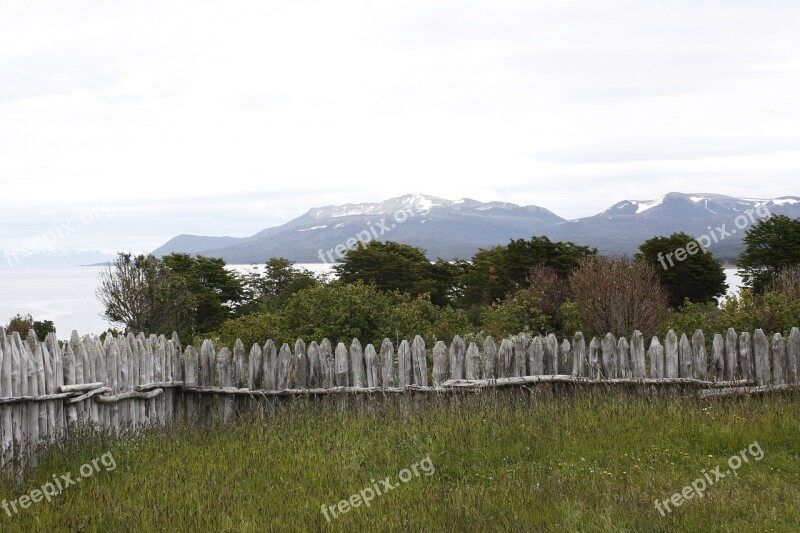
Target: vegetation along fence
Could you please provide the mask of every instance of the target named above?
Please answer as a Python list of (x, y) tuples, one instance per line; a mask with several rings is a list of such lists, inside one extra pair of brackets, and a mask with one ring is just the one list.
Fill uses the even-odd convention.
[(433, 346), (430, 356), (421, 337), (395, 345), (387, 338), (378, 349), (353, 339), (351, 345), (297, 341), (292, 349), (287, 343), (279, 347), (271, 340), (246, 350), (239, 340), (231, 350), (225, 347), (218, 350), (210, 340), (204, 341), (199, 351), (190, 345), (183, 350), (176, 334), (170, 339), (160, 336), (107, 336), (102, 343), (97, 336), (80, 337), (75, 331), (68, 342), (59, 342), (53, 332), (41, 343), (32, 331), (25, 340), (0, 328), (0, 433), (2, 437), (2, 466), (35, 464), (35, 446), (64, 437), (70, 431), (90, 427), (121, 432), (150, 425), (168, 425), (176, 421), (211, 423), (217, 416), (224, 422), (262, 397), (302, 395), (431, 392), (552, 383), (661, 386), (670, 385), (696, 388), (701, 396), (754, 393), (798, 387), (798, 360), (800, 356), (800, 331), (794, 327), (786, 340), (779, 333), (768, 339), (763, 332), (714, 334), (708, 352), (704, 333), (698, 329), (690, 338), (670, 331), (663, 341), (653, 336), (646, 350), (643, 335), (636, 330), (629, 340), (608, 335), (587, 341), (580, 332), (559, 342), (554, 334), (528, 337), (525, 333), (498, 342), (487, 336), (481, 349), (457, 336), (448, 348), (441, 340)]

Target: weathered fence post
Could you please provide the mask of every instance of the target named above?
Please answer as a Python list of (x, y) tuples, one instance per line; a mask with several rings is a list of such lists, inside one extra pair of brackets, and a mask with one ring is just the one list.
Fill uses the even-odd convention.
[(631, 374), (633, 378), (644, 378), (646, 375), (645, 359), (644, 340), (641, 331), (635, 330), (632, 335), (630, 348), (631, 350)]
[(750, 381), (754, 381), (754, 369), (752, 345), (752, 339), (750, 333), (746, 332), (742, 332), (739, 336), (738, 348), (739, 356), (739, 366), (742, 378)]
[(404, 339), (400, 344), (397, 355), (398, 359), (398, 386), (401, 388), (406, 388), (412, 384), (412, 356), (410, 346), (407, 340)]
[(321, 387), (322, 381), (322, 368), (320, 360), (319, 346), (315, 341), (311, 341), (308, 347), (307, 353), (308, 359), (308, 387), (313, 389)]
[(350, 386), (359, 388), (364, 387), (366, 383), (363, 350), (360, 341), (356, 338), (354, 338), (351, 343), (350, 350), (350, 357), (351, 373)]
[[(502, 378), (511, 377), (513, 371), (512, 368), (513, 345), (509, 339), (502, 339), (498, 354), (498, 378)], [(452, 354), (454, 347), (451, 345), (451, 354)], [(451, 355), (451, 366), (453, 361)], [(463, 342), (461, 346), (463, 350)], [(454, 376), (455, 378), (455, 372), (453, 371)]]
[(287, 390), (291, 388), (292, 361), (293, 363), (292, 353), (288, 343), (283, 343), (278, 354), (278, 372), (276, 385), (278, 390)]
[[(217, 382), (215, 385), (223, 388), (232, 386), (232, 375), (231, 363), (232, 359), (231, 352), (227, 347), (223, 347), (217, 354), (216, 371)], [(233, 412), (233, 399), (228, 395), (224, 394), (219, 398), (220, 416), (222, 422), (226, 423), (232, 418)]]
[(558, 343), (555, 334), (551, 333), (546, 336), (545, 350), (546, 356), (546, 365), (545, 369), (546, 373), (553, 375), (559, 374), (560, 367), (559, 364)]
[(699, 380), (707, 380), (707, 360), (705, 342), (705, 338), (702, 330), (697, 329), (692, 336), (692, 344), (694, 359), (694, 377)]
[(797, 327), (793, 327), (789, 336), (787, 354), (787, 378), (790, 384), (797, 384), (800, 379), (798, 368), (800, 364), (800, 331)]
[(762, 329), (756, 329), (753, 340), (756, 384), (760, 386), (770, 385), (770, 379), (769, 346), (768, 341)]
[(370, 388), (376, 388), (380, 386), (377, 362), (377, 356), (375, 348), (372, 344), (367, 344), (365, 351), (365, 362), (366, 368), (367, 386)]
[(497, 348), (492, 336), (487, 336), (483, 345), (483, 359), (484, 363), (483, 370), (483, 379), (495, 379), (497, 376)]
[(631, 369), (629, 351), (630, 353), (630, 345), (624, 336), (619, 338), (617, 345), (617, 354), (618, 358), (617, 367), (617, 377), (624, 378), (630, 378), (632, 374)]
[(585, 376), (585, 368), (586, 364), (585, 360), (586, 354), (586, 345), (584, 337), (581, 332), (576, 332), (573, 337), (573, 353), (572, 372), (572, 376), (577, 377), (581, 377)]
[(293, 360), (295, 363), (295, 389), (304, 389), (308, 388), (308, 384), (309, 368), (305, 342), (301, 339), (297, 339), (294, 346), (294, 351)]
[(448, 360), (448, 355), (446, 345), (442, 340), (436, 342), (433, 349), (433, 367), (432, 376), (433, 384), (436, 388), (447, 380)]
[(665, 378), (675, 378), (679, 377), (679, 367), (678, 340), (675, 331), (670, 328), (665, 339)]
[(530, 375), (535, 376), (540, 376), (545, 374), (545, 352), (541, 336), (537, 335), (533, 337), (533, 338), (530, 344), (529, 351), (529, 361)]
[(463, 339), (457, 335), (454, 338), (449, 350), (449, 363), (451, 375), (451, 379), (464, 379), (464, 369), (463, 369), (465, 353), (465, 345)]
[(720, 381), (724, 380), (724, 361), (725, 355), (724, 340), (721, 334), (715, 334), (712, 343), (712, 362), (711, 375), (714, 381)]
[(592, 379), (600, 379), (602, 372), (602, 367), (600, 355), (600, 348), (601, 344), (597, 337), (593, 336), (589, 344), (588, 366), (589, 376)]
[(427, 372), (427, 363), (425, 342), (420, 335), (416, 335), (412, 343), (412, 360), (414, 383), (419, 386), (427, 387), (428, 383)]
[(724, 379), (728, 381), (733, 381), (737, 379), (737, 354), (738, 356), (737, 343), (738, 337), (734, 328), (728, 328), (726, 337), (725, 350), (725, 366)]
[[(254, 343), (251, 347), (248, 358), (248, 373), (247, 388), (251, 390), (258, 390), (262, 389), (263, 371), (263, 355), (261, 347), (258, 343)], [(258, 400), (255, 396), (251, 396), (248, 401), (248, 404), (252, 410), (256, 407)]]
[(326, 338), (324, 338), (320, 345), (320, 360), (322, 380), (322, 388), (327, 389), (334, 387), (334, 379), (335, 375), (333, 353), (333, 349), (330, 341)]
[(773, 383), (778, 386), (785, 384), (784, 370), (786, 365), (785, 362), (785, 343), (780, 333), (775, 333), (772, 340), (773, 370)]
[(472, 380), (480, 379), (480, 354), (475, 342), (471, 342), (466, 352), (465, 363), (465, 379)]
[(689, 339), (685, 333), (682, 333), (679, 343), (679, 356), (678, 360), (679, 366), (679, 377), (684, 378), (693, 378), (693, 354)]
[(380, 353), (381, 357), (381, 368), (382, 384), (384, 388), (393, 388), (396, 382), (395, 378), (394, 349), (393, 345), (390, 339), (386, 338), (382, 341)]
[(527, 335), (524, 333), (520, 333), (513, 338), (513, 376), (518, 377), (527, 375), (526, 363), (527, 355), (527, 349), (529, 341)]
[(263, 355), (263, 372), (264, 370), (263, 383), (266, 390), (277, 390), (277, 384), (278, 362), (277, 353), (277, 349), (272, 339), (268, 339), (265, 344), (262, 351)]
[(613, 334), (609, 332), (605, 336), (601, 342), (602, 364), (602, 371), (603, 379), (612, 379), (617, 377), (616, 365), (618, 357), (617, 352), (617, 341)]
[(650, 360), (650, 378), (663, 378), (664, 376), (665, 365), (664, 360), (664, 349), (657, 336), (653, 336), (648, 350), (648, 356)]
[(336, 347), (335, 352), (335, 367), (336, 387), (350, 387), (350, 373), (347, 349), (343, 343), (339, 342)]
[[(199, 386), (198, 377), (198, 362), (199, 354), (193, 345), (188, 345), (183, 356), (184, 362), (184, 382), (186, 386), (191, 387)], [(197, 406), (201, 396), (189, 393), (184, 395), (186, 408), (186, 420), (188, 424), (194, 424), (197, 420)]]

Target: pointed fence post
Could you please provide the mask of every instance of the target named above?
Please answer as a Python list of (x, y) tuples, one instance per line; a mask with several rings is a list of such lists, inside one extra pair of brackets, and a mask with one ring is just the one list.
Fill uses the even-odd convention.
[(665, 377), (664, 349), (657, 336), (653, 336), (648, 350), (648, 356), (650, 360), (650, 378), (661, 378)]
[(771, 380), (770, 370), (769, 349), (769, 344), (767, 338), (762, 329), (756, 329), (753, 339), (754, 357), (756, 384), (759, 386), (769, 385)]
[(466, 352), (465, 363), (465, 377), (469, 380), (476, 380), (480, 378), (480, 354), (475, 342), (471, 342)]
[(527, 349), (529, 342), (527, 335), (524, 333), (519, 333), (513, 340), (513, 376), (516, 377), (527, 376), (526, 360), (527, 358)]
[(616, 364), (618, 359), (617, 350), (617, 341), (613, 334), (609, 332), (606, 334), (601, 343), (602, 359), (602, 374), (604, 379), (610, 379), (617, 378), (617, 369)]
[(725, 346), (725, 364), (724, 379), (728, 381), (736, 380), (738, 376), (737, 365), (737, 358), (738, 354), (737, 343), (738, 337), (734, 328), (729, 328), (727, 331)]
[(484, 364), (483, 369), (483, 379), (495, 379), (497, 377), (497, 348), (492, 336), (487, 336), (483, 345), (483, 360)]
[(618, 354), (617, 373), (618, 377), (623, 378), (630, 378), (632, 374), (630, 360), (630, 347), (626, 338), (623, 336), (619, 338), (617, 345), (617, 356)]
[(409, 386), (413, 383), (412, 378), (412, 355), (410, 346), (407, 340), (404, 339), (400, 344), (397, 355), (398, 359), (398, 386), (401, 388), (405, 388)]
[(426, 388), (428, 384), (427, 369), (427, 355), (424, 341), (420, 335), (416, 335), (412, 344), (412, 360), (414, 383), (415, 384)]
[(679, 367), (679, 377), (684, 378), (693, 378), (693, 355), (690, 342), (686, 334), (682, 333), (679, 343), (679, 355), (678, 359)]
[(364, 359), (362, 345), (358, 339), (354, 338), (351, 343), (350, 350), (350, 359), (351, 369), (350, 384), (351, 386), (360, 388), (365, 386), (366, 382), (366, 374), (364, 364)]
[(665, 351), (665, 378), (675, 378), (679, 377), (679, 364), (678, 341), (676, 334), (671, 328), (667, 334), (664, 345)]
[(433, 350), (433, 369), (432, 376), (433, 384), (436, 388), (447, 380), (448, 360), (448, 355), (447, 348), (444, 342), (440, 340), (435, 343)]
[(381, 368), (382, 384), (384, 388), (394, 388), (396, 383), (395, 376), (394, 353), (394, 347), (390, 339), (386, 338), (382, 341), (380, 353), (381, 357)]
[(790, 384), (797, 384), (800, 380), (800, 369), (798, 368), (800, 365), (800, 331), (797, 327), (793, 327), (791, 330), (788, 341), (787, 352), (787, 378)]
[(601, 343), (597, 337), (593, 337), (589, 343), (588, 368), (589, 377), (594, 380), (599, 380), (602, 375), (602, 366), (600, 352)]
[(721, 334), (715, 334), (712, 343), (712, 361), (711, 376), (714, 381), (721, 381), (725, 379), (724, 365), (725, 355), (724, 339)]
[(582, 377), (586, 376), (586, 344), (584, 336), (581, 332), (576, 332), (573, 337), (573, 352), (572, 375), (575, 377)]
[(630, 348), (631, 350), (631, 376), (634, 378), (644, 378), (646, 375), (645, 356), (644, 341), (641, 331), (635, 330), (632, 335)]
[(695, 379), (706, 381), (707, 377), (707, 358), (704, 333), (699, 329), (697, 329), (692, 336), (692, 345), (694, 360), (693, 369)]
[(532, 338), (528, 352), (530, 375), (533, 376), (540, 376), (545, 374), (545, 350), (541, 336), (537, 335)]
[(377, 356), (375, 348), (372, 344), (368, 344), (365, 349), (364, 357), (365, 358), (367, 385), (370, 388), (376, 388), (380, 386), (379, 376), (377, 364)]
[(773, 370), (773, 383), (778, 386), (785, 385), (785, 357), (786, 359), (785, 343), (780, 333), (775, 333), (772, 340)]
[(451, 376), (450, 374), (451, 379), (464, 379), (464, 369), (465, 345), (463, 339), (457, 335), (454, 338), (449, 350), (450, 368)]

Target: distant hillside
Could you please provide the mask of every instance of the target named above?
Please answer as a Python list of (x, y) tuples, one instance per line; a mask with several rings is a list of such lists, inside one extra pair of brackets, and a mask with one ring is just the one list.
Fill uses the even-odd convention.
[[(424, 248), (431, 258), (470, 258), (478, 249), (506, 243), (511, 239), (545, 235), (554, 240), (571, 241), (596, 247), (603, 253), (633, 255), (643, 241), (651, 237), (683, 231), (695, 236), (707, 235), (712, 242), (710, 249), (722, 260), (733, 261), (742, 248), (741, 238), (746, 230), (735, 226), (748, 218), (736, 218), (750, 211), (800, 217), (800, 198), (787, 196), (773, 199), (736, 198), (715, 194), (694, 194), (670, 193), (656, 200), (624, 200), (593, 216), (568, 221), (541, 207), (498, 202), (485, 203), (470, 199), (450, 200), (421, 195), (407, 195), (375, 203), (334, 205), (312, 208), (305, 214), (283, 225), (266, 229), (250, 237), (240, 238), (181, 235), (172, 239), (153, 252), (160, 256), (176, 251), (222, 257), (229, 263), (259, 263), (277, 255), (299, 262), (328, 262), (337, 258), (336, 249), (359, 239), (392, 240)], [(727, 235), (723, 240), (718, 237), (724, 223)]]

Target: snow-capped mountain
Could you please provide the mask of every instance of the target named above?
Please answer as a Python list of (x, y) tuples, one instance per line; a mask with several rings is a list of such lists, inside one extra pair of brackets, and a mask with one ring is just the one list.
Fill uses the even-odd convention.
[[(284, 257), (301, 262), (331, 262), (338, 258), (337, 247), (349, 246), (357, 240), (391, 240), (425, 248), (430, 258), (470, 258), (478, 249), (506, 243), (511, 239), (545, 235), (552, 239), (593, 246), (605, 253), (633, 255), (643, 241), (651, 237), (681, 231), (699, 237), (724, 224), (733, 234), (709, 247), (722, 260), (733, 260), (742, 248), (741, 237), (748, 226), (766, 214), (784, 214), (800, 219), (800, 198), (787, 196), (771, 199), (737, 198), (714, 194), (697, 193), (687, 194), (673, 192), (652, 200), (623, 200), (594, 216), (568, 221), (544, 208), (503, 202), (482, 202), (467, 198), (450, 200), (424, 195), (405, 195), (380, 202), (324, 206), (310, 209), (306, 214), (280, 226), (266, 229), (250, 237), (207, 237), (184, 235), (174, 238), (153, 252), (159, 256), (174, 252), (197, 253), (225, 258), (229, 263), (260, 263), (271, 257)], [(745, 219), (746, 227), (736, 227)]]
[(542, 233), (565, 220), (546, 209), (536, 206), (522, 206), (501, 202), (481, 202), (471, 199), (448, 200), (431, 196), (410, 194), (375, 203), (348, 204), (313, 208), (303, 215), (281, 226), (264, 230), (250, 237), (239, 239), (224, 237), (221, 246), (209, 246), (209, 237), (183, 235), (175, 238), (153, 252), (159, 256), (174, 252), (197, 253), (224, 257), (230, 263), (262, 262), (270, 257), (279, 256), (302, 262), (332, 262), (339, 256), (335, 252), (337, 245), (347, 245), (348, 240), (390, 240), (421, 246), (433, 257), (470, 257), (481, 247)]
[(707, 235), (713, 238), (721, 229), (730, 234), (709, 246), (710, 250), (722, 260), (733, 261), (743, 247), (741, 239), (747, 229), (764, 216), (783, 214), (800, 219), (800, 198), (788, 196), (772, 199), (738, 198), (715, 194), (697, 193), (688, 194), (673, 192), (652, 200), (625, 200), (617, 203), (597, 215), (576, 220), (560, 225), (549, 234), (551, 238), (595, 246), (605, 253), (631, 255), (635, 253), (642, 242), (654, 236), (665, 235), (680, 231), (696, 237)]

